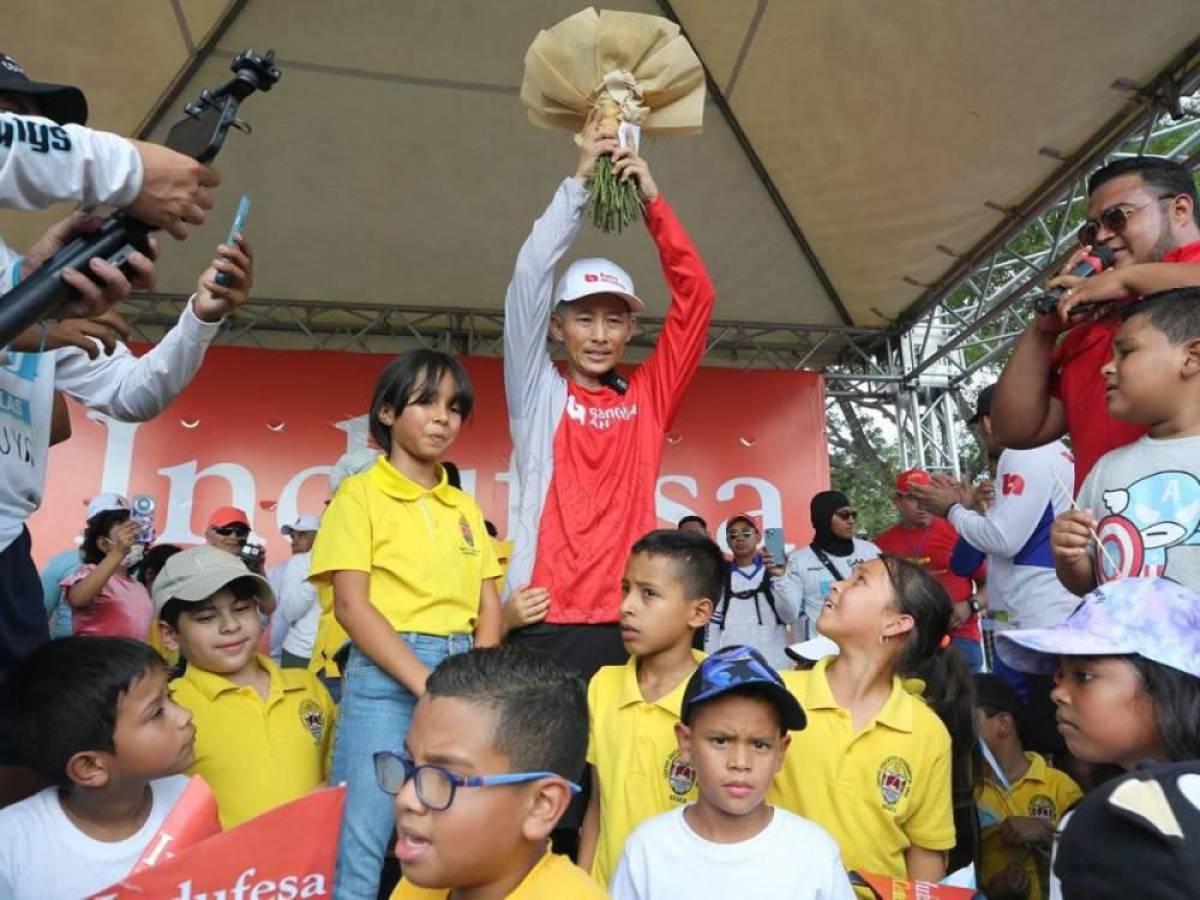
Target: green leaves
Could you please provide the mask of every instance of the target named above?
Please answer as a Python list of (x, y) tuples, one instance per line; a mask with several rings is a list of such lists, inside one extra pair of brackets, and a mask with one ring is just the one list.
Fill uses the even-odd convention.
[(604, 233), (621, 232), (623, 228), (640, 218), (643, 210), (643, 203), (639, 187), (632, 177), (622, 183), (614, 173), (611, 157), (601, 156), (597, 161), (593, 174), (588, 183), (589, 193), (588, 214), (593, 224)]

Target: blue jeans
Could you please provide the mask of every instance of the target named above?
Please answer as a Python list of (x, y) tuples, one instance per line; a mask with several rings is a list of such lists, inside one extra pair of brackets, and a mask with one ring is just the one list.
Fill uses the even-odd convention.
[(959, 637), (951, 637), (951, 646), (956, 648), (960, 654), (970, 673), (974, 674), (982, 672), (983, 666), (983, 651), (981, 643), (976, 640)]
[[(356, 648), (352, 648), (343, 673), (342, 695), (330, 782), (347, 784), (345, 811), (340, 834), (334, 890), (335, 900), (376, 900), (384, 855), (395, 826), (392, 797), (377, 787), (372, 754), (381, 750), (402, 750), (417, 698)], [(434, 636), (414, 633), (400, 634), (420, 660), (432, 670), (447, 656), (471, 649), (471, 635)]]

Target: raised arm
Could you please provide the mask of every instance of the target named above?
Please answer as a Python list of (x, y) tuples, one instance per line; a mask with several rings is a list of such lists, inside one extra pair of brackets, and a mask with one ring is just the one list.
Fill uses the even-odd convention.
[[(219, 245), (220, 255), (200, 277), (197, 292), (184, 310), (178, 323), (146, 354), (137, 358), (122, 344), (110, 355), (101, 355), (92, 361), (82, 350), (71, 348), (59, 351), (56, 368), (56, 387), (88, 406), (124, 421), (146, 421), (157, 415), (185, 389), (199, 369), (208, 346), (215, 337), (224, 316), (244, 303), (252, 284), (252, 252), (247, 242), (239, 237), (233, 246)], [(233, 281), (227, 287), (215, 283), (217, 272), (229, 273)]]
[(588, 197), (586, 186), (598, 157), (616, 147), (615, 134), (593, 130), (582, 143), (575, 174), (560, 183), (546, 210), (536, 222), (519, 252), (505, 299), (504, 350), (505, 389), (511, 418), (523, 419), (539, 396), (545, 380), (557, 376), (546, 345), (549, 321), (554, 305), (553, 291), (554, 267), (573, 243), (579, 231)]
[(670, 423), (704, 353), (708, 329), (715, 301), (715, 291), (704, 265), (688, 234), (669, 205), (659, 192), (645, 160), (631, 146), (614, 152), (614, 169), (621, 177), (637, 177), (646, 203), (645, 212), (646, 224), (657, 247), (664, 277), (671, 295), (671, 303), (663, 328), (651, 357), (637, 375), (648, 378), (663, 422)]

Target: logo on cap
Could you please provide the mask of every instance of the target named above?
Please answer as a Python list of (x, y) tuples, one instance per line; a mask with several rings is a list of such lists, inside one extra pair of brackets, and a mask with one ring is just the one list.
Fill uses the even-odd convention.
[(892, 808), (902, 799), (908, 796), (911, 790), (911, 769), (905, 760), (897, 756), (890, 756), (883, 761), (877, 773), (877, 783), (886, 806)]
[(23, 69), (10, 57), (0, 53), (0, 66), (9, 71), (21, 76), (27, 77)]

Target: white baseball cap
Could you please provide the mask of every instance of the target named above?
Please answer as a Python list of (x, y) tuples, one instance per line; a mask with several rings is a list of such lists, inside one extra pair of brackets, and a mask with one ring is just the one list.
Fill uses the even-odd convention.
[(88, 505), (87, 512), (88, 519), (106, 511), (130, 510), (129, 501), (121, 494), (114, 492), (103, 492), (92, 498)]
[(368, 447), (362, 447), (343, 454), (332, 467), (329, 475), (330, 493), (335, 494), (343, 481), (352, 476), (368, 470), (374, 465), (381, 455), (379, 450)]
[(813, 638), (788, 646), (785, 651), (790, 658), (803, 662), (816, 662), (828, 656), (837, 656), (840, 652), (838, 645), (820, 633), (815, 633)]
[(293, 523), (286, 524), (280, 529), (283, 535), (288, 536), (297, 532), (315, 532), (319, 529), (320, 519), (317, 515), (308, 514), (299, 516)]
[(618, 295), (624, 299), (633, 313), (639, 313), (645, 309), (645, 305), (635, 294), (632, 280), (626, 271), (611, 261), (603, 258), (586, 258), (577, 260), (570, 265), (559, 280), (555, 293), (555, 300), (560, 303), (570, 303), (591, 295), (607, 293)]

